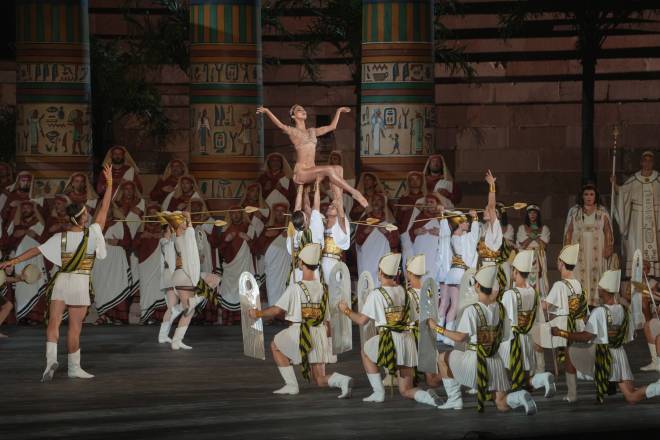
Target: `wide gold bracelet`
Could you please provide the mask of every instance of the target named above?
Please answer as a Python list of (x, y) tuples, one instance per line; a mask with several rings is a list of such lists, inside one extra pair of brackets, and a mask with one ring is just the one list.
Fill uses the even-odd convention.
[(435, 332), (441, 335), (444, 335), (446, 329), (444, 327), (438, 326), (435, 328)]
[(350, 308), (346, 308), (343, 312), (347, 317), (350, 317), (351, 313), (352, 312)]
[(495, 183), (491, 184), (490, 183), (489, 190), (491, 193), (495, 193), (496, 191), (496, 187)]
[(559, 332), (559, 336), (563, 338), (568, 339), (569, 333), (569, 332), (564, 330), (560, 330)]
[(256, 310), (255, 315), (257, 319), (259, 319), (263, 317), (263, 311), (260, 310)]

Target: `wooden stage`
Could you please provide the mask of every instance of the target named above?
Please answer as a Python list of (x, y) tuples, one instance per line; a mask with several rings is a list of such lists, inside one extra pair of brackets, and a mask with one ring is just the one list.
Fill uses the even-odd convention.
[[(464, 393), (467, 410), (442, 411), (401, 398), (397, 393), (382, 404), (366, 404), (360, 400), (371, 392), (356, 351), (341, 357), (339, 364), (330, 367), (355, 378), (353, 399), (337, 400), (338, 391), (302, 385), (299, 396), (275, 397), (271, 391), (282, 386), (282, 381), (269, 355), (265, 362), (243, 357), (240, 327), (190, 327), (185, 341), (195, 348), (190, 351), (171, 351), (169, 346), (156, 344), (158, 326), (84, 327), (82, 340), (82, 367), (97, 377), (90, 380), (71, 380), (66, 377), (66, 352), (63, 338), (59, 345), (60, 368), (51, 384), (39, 383), (45, 360), (45, 334), (42, 328), (2, 327), (12, 338), (0, 340), (0, 380), (3, 392), (0, 407), (0, 439), (176, 439), (310, 439), (361, 438), (397, 439), (420, 438), (450, 439), (459, 438), (593, 438), (634, 432), (656, 438), (660, 422), (660, 397), (634, 406), (626, 405), (621, 394), (608, 397), (605, 405), (595, 404), (595, 389), (592, 383), (579, 382), (579, 402), (570, 405), (562, 401), (565, 390), (563, 377), (559, 378), (557, 395), (548, 401), (535, 392), (540, 413), (529, 418), (518, 412), (499, 414), (491, 403), (484, 414), (477, 414), (475, 398)], [(627, 347), (637, 385), (658, 380), (658, 373), (638, 373), (639, 366), (648, 362), (649, 355), (644, 341), (638, 340)], [(281, 327), (267, 327), (267, 344)]]

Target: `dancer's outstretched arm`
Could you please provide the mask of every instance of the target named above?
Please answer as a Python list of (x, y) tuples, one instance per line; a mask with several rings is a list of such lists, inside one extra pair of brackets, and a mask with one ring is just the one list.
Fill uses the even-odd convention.
[(315, 182), (314, 191), (313, 210), (320, 212), (320, 199), (321, 201), (320, 192), (320, 185), (322, 178), (320, 175), (317, 175)]
[(280, 121), (270, 110), (264, 107), (258, 107), (256, 113), (259, 114), (265, 114), (276, 126), (282, 130), (284, 130), (288, 127)]
[(104, 228), (112, 196), (112, 172), (111, 165), (105, 164), (103, 171), (103, 176), (105, 180), (107, 189), (102, 200), (101, 206), (97, 212), (95, 219), (95, 223), (99, 224), (102, 230)]
[(316, 135), (321, 136), (336, 129), (340, 118), (341, 113), (347, 113), (351, 111), (349, 107), (342, 107), (338, 108), (332, 121), (330, 125), (316, 128)]
[(489, 223), (494, 223), (497, 218), (496, 211), (496, 185), (495, 187), (496, 178), (492, 174), (490, 170), (488, 170), (485, 179), (489, 185), (488, 203), (486, 208), (489, 212), (490, 215), (490, 219)]

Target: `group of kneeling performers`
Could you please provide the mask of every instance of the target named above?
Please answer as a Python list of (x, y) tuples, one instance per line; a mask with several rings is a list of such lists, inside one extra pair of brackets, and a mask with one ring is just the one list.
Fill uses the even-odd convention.
[[(531, 332), (546, 322), (547, 337), (565, 363), (568, 403), (577, 401), (577, 375), (595, 382), (599, 402), (617, 386), (629, 404), (660, 395), (660, 380), (636, 389), (624, 346), (633, 339), (634, 330), (627, 308), (618, 303), (621, 271), (607, 271), (601, 275), (599, 293), (602, 305), (589, 311), (580, 282), (572, 275), (580, 253), (579, 244), (564, 246), (557, 261), (561, 276), (544, 299), (527, 281), (533, 267), (535, 253), (531, 250), (520, 251), (511, 262), (512, 289), (498, 289), (498, 265), (488, 258), (494, 250), (485, 249), (492, 241), (493, 231), (501, 230), (495, 209), (495, 180), (489, 171), (486, 177), (490, 190), (479, 247), (480, 266), (473, 275), (465, 274), (467, 267), (454, 245), (451, 269), (458, 280), (465, 276), (471, 277), (467, 285), (478, 299), (464, 308), (456, 324), (450, 330), (431, 319), (420, 322), (420, 294), (423, 278), (427, 276), (425, 254), (416, 255), (404, 262), (407, 287), (398, 284), (403, 255), (396, 253), (383, 254), (378, 265), (378, 287), (369, 292), (359, 312), (342, 300), (337, 307), (357, 326), (376, 325), (377, 335), (364, 342), (361, 353), (362, 363), (373, 391), (363, 402), (384, 402), (386, 392), (381, 370), (396, 377), (400, 394), (405, 398), (442, 409), (463, 409), (461, 386), (477, 394), (478, 410), (483, 411), (485, 402), (492, 399), (499, 411), (522, 408), (528, 416), (537, 412), (537, 405), (528, 390), (543, 389), (547, 399), (556, 393), (555, 376), (545, 370), (544, 349), (535, 343)], [(342, 249), (348, 248), (343, 212), (335, 206), (324, 221), (318, 212), (294, 212), (292, 220), (296, 230), (292, 250), (299, 271), (276, 304), (263, 310), (250, 309), (250, 319), (273, 318), (283, 313), (291, 326), (276, 335), (270, 346), (274, 360), (285, 383), (275, 394), (299, 394), (299, 386), (292, 365), (301, 365), (304, 379), (312, 379), (318, 386), (339, 388), (339, 398), (350, 398), (353, 379), (340, 373), (326, 374), (326, 364), (336, 362), (328, 329), (329, 313), (328, 290), (320, 278), (326, 279), (337, 254), (337, 241), (342, 240)], [(417, 374), (419, 326), (428, 326), (439, 338), (454, 346), (453, 350), (437, 354), (437, 373)], [(468, 234), (468, 217), (459, 213), (449, 213), (455, 215), (447, 219), (459, 237)], [(442, 383), (448, 397), (443, 403), (436, 389)], [(426, 383), (426, 391), (417, 385), (423, 375)], [(471, 211), (473, 231), (476, 223), (476, 212)], [(660, 351), (660, 336), (656, 342)]]
[[(611, 384), (617, 383), (626, 400), (631, 403), (660, 395), (660, 381), (636, 389), (623, 345), (632, 340), (634, 330), (627, 309), (616, 301), (620, 285), (620, 271), (606, 271), (600, 279), (599, 292), (603, 304), (589, 313), (580, 284), (573, 276), (572, 271), (578, 259), (579, 245), (570, 245), (562, 249), (557, 262), (561, 276), (544, 300), (526, 281), (534, 263), (533, 251), (520, 251), (512, 262), (512, 288), (499, 293), (497, 265), (484, 258), (470, 283), (478, 300), (463, 309), (459, 322), (449, 329), (430, 319), (420, 322), (420, 291), (426, 272), (425, 255), (417, 255), (405, 261), (406, 289), (397, 282), (401, 264), (401, 253), (389, 253), (379, 258), (378, 286), (368, 294), (360, 311), (353, 311), (350, 304), (340, 301), (338, 308), (356, 325), (365, 326), (373, 322), (378, 334), (365, 342), (361, 354), (362, 362), (373, 391), (364, 402), (383, 402), (386, 396), (380, 368), (394, 376), (397, 372), (399, 392), (406, 398), (442, 409), (462, 409), (461, 385), (477, 392), (478, 410), (483, 411), (485, 402), (492, 399), (500, 412), (523, 407), (527, 415), (537, 413), (536, 403), (527, 389), (544, 389), (545, 398), (556, 393), (554, 376), (546, 371), (543, 352), (532, 339), (532, 329), (544, 321), (547, 313), (553, 318), (552, 335), (553, 347), (563, 347), (569, 403), (577, 400), (576, 374), (595, 380), (599, 401), (611, 391)], [(317, 210), (293, 212), (291, 220), (296, 230), (289, 244), (296, 266), (289, 285), (275, 305), (263, 310), (249, 310), (250, 319), (271, 318), (284, 313), (291, 326), (276, 335), (271, 345), (272, 354), (285, 383), (275, 394), (298, 394), (299, 388), (292, 364), (301, 366), (304, 379), (312, 379), (321, 387), (331, 386), (341, 390), (339, 398), (351, 397), (353, 379), (340, 373), (326, 374), (325, 364), (336, 362), (326, 324), (329, 314), (328, 290), (320, 278), (328, 279), (333, 267), (350, 244), (349, 226), (340, 201), (333, 201), (324, 219)], [(68, 312), (68, 376), (74, 378), (92, 378), (80, 365), (80, 334), (90, 301), (90, 274), (96, 258), (102, 259), (107, 255), (102, 231), (110, 203), (111, 191), (106, 191), (100, 208), (90, 223), (85, 206), (71, 205), (66, 209), (73, 226), (66, 232), (56, 233), (45, 243), (1, 264), (0, 270), (41, 254), (61, 269), (48, 286), (49, 307), (45, 369), (41, 380), (50, 381), (58, 367), (57, 344), (62, 317)], [(217, 285), (217, 281), (200, 272), (199, 257), (189, 213), (181, 213), (182, 217), (162, 243), (165, 260), (168, 309), (159, 333), (158, 342), (170, 343), (173, 349), (189, 349), (182, 341), (199, 299), (200, 284)], [(456, 349), (437, 355), (437, 373), (425, 373), (427, 391), (417, 387), (418, 335), (420, 326), (427, 326)], [(492, 242), (492, 232), (499, 228), (495, 204), (495, 180), (489, 172), (486, 177), (490, 188), (481, 248)], [(447, 219), (458, 237), (468, 234), (468, 217), (459, 213)], [(467, 267), (453, 245), (452, 267), (457, 279), (461, 279)], [(109, 188), (112, 184), (112, 172), (107, 165), (102, 174)], [(443, 403), (435, 389), (443, 383), (448, 399)], [(182, 314), (171, 340), (169, 336), (172, 323)], [(473, 226), (477, 213), (472, 211)], [(660, 353), (659, 336), (656, 341)]]

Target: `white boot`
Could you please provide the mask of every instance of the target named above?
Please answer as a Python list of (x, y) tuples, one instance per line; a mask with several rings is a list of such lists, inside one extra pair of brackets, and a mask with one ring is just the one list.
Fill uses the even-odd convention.
[(660, 380), (648, 385), (645, 391), (646, 397), (648, 399), (649, 399), (660, 396)]
[(427, 393), (432, 397), (436, 406), (443, 404), (443, 400), (442, 398), (436, 389), (430, 388), (428, 390), (427, 388)]
[(292, 366), (285, 367), (277, 367), (280, 373), (286, 384), (281, 388), (272, 392), (274, 394), (289, 395), (296, 395), (299, 393), (299, 389), (297, 381), (294, 370)]
[(651, 356), (651, 363), (640, 368), (641, 371), (653, 371), (657, 369), (658, 367), (656, 359), (657, 357), (656, 348), (655, 344), (648, 344), (648, 346)]
[(55, 372), (59, 365), (57, 361), (57, 343), (53, 342), (46, 342), (46, 368), (42, 376), (41, 382), (48, 382), (52, 381)]
[(535, 360), (536, 362), (536, 366), (535, 373), (538, 374), (543, 373), (546, 371), (545, 364), (545, 354), (544, 352), (540, 352), (534, 351)]
[(463, 408), (463, 404), (460, 385), (455, 379), (451, 378), (443, 378), (442, 380), (448, 397), (446, 403), (437, 407), (440, 409), (452, 409), (459, 410)]
[(414, 399), (416, 402), (428, 405), (435, 407), (437, 407), (435, 400), (431, 394), (427, 391), (417, 390), (414, 395)]
[(171, 348), (174, 350), (178, 350), (180, 349), (189, 350), (193, 348), (183, 343), (182, 341), (187, 330), (188, 326), (180, 326), (176, 328), (174, 335), (172, 339)]
[(350, 398), (352, 390), (352, 378), (335, 372), (330, 377), (328, 381), (328, 386), (341, 389), (341, 393), (338, 397), (339, 399)]
[(577, 379), (575, 374), (566, 373), (567, 394), (564, 399), (566, 401), (570, 403), (576, 402), (578, 400), (577, 395)]
[(73, 353), (68, 353), (68, 377), (73, 378), (90, 379), (94, 377), (94, 375), (88, 373), (81, 368), (80, 363), (81, 354), (80, 349)]
[(535, 402), (532, 397), (526, 390), (521, 390), (508, 394), (506, 401), (508, 406), (513, 409), (523, 406), (525, 410), (526, 415), (533, 415), (537, 413), (537, 407)]
[(158, 343), (162, 344), (165, 343), (171, 343), (172, 341), (170, 337), (169, 339), (169, 332), (171, 328), (172, 321), (165, 321), (165, 320), (161, 323), (158, 338)]
[(532, 377), (530, 382), (534, 389), (545, 388), (545, 398), (551, 398), (556, 392), (556, 386), (555, 382), (554, 375), (548, 372), (538, 373)]
[(382, 382), (380, 373), (376, 373), (374, 374), (367, 374), (368, 379), (372, 387), (373, 391), (371, 395), (363, 399), (364, 402), (373, 402), (380, 403), (384, 402), (385, 398), (385, 389)]

